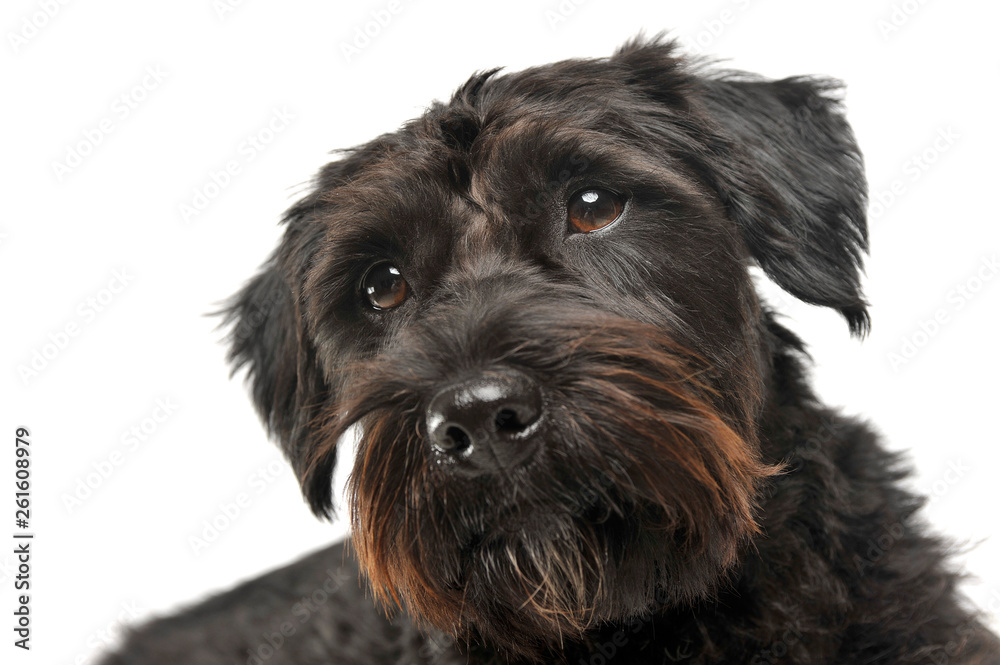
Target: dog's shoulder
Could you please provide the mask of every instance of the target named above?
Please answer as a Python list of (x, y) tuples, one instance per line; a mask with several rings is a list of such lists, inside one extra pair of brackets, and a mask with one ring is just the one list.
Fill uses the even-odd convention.
[(102, 665), (152, 665), (183, 662), (191, 665), (228, 663), (249, 665), (326, 662), (349, 663), (392, 662), (394, 658), (420, 648), (419, 638), (407, 619), (390, 620), (369, 598), (349, 543), (345, 541), (318, 551), (291, 564), (240, 584), (187, 609), (179, 614), (153, 620), (131, 631), (120, 649), (103, 661)]

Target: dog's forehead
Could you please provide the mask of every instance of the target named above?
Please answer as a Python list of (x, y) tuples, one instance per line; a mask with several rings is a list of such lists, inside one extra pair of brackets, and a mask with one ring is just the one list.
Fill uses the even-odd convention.
[[(550, 132), (538, 131), (544, 119), (523, 117), (487, 126), (494, 135), (488, 138), (481, 135), (482, 126), (477, 125), (476, 136), (468, 144), (456, 147), (453, 135), (441, 131), (437, 119), (422, 119), (421, 127), (408, 127), (393, 137), (391, 147), (364, 165), (346, 182), (325, 193), (324, 198), (331, 202), (337, 212), (332, 231), (335, 235), (348, 235), (355, 231), (362, 233), (377, 227), (381, 232), (403, 238), (429, 233), (440, 232), (454, 238), (469, 234), (483, 241), (497, 233), (510, 219), (511, 206), (517, 207), (517, 200), (545, 176), (542, 156), (550, 156), (560, 148)], [(444, 122), (456, 119), (451, 114)]]
[(334, 212), (328, 223), (328, 237), (335, 242), (351, 244), (357, 241), (370, 240), (377, 245), (399, 245), (409, 251), (434, 237), (457, 239), (469, 232), (484, 239), (492, 235), (500, 217), (490, 211), (491, 204), (473, 168), (463, 160), (454, 159), (439, 140), (408, 137), (403, 144), (363, 167), (348, 183), (339, 186), (324, 195), (333, 205)]
[[(479, 235), (492, 234), (517, 221), (523, 226), (538, 214), (530, 208), (533, 200), (553, 195), (572, 176), (595, 175), (603, 161), (620, 159), (628, 141), (629, 120), (606, 103), (597, 106), (589, 96), (584, 103), (569, 98), (538, 104), (526, 100), (483, 107), (459, 105), (438, 106), (394, 134), (381, 137), (382, 149), (323, 197), (335, 204), (347, 217), (379, 220), (387, 230), (407, 235), (419, 217), (424, 231), (435, 225), (455, 237), (466, 231)], [(636, 166), (643, 160), (637, 151), (627, 159)], [(641, 165), (647, 172), (660, 166), (651, 163)]]

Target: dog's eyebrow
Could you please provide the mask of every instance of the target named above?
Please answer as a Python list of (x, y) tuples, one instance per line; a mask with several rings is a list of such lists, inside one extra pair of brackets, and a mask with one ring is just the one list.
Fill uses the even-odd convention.
[(703, 195), (694, 176), (681, 161), (660, 150), (650, 150), (647, 137), (617, 125), (613, 130), (603, 131), (599, 122), (615, 124), (608, 118), (587, 118), (595, 125), (545, 116), (524, 116), (502, 126), (484, 128), (472, 156), (472, 176), (469, 190), (474, 199), (479, 202), (490, 200), (492, 192), (510, 191), (510, 172), (515, 169), (526, 169), (525, 174), (541, 175), (546, 192), (550, 194), (570, 180), (593, 180), (585, 184), (603, 183), (610, 186), (617, 182), (653, 183), (694, 199)]
[(381, 258), (401, 260), (412, 253), (414, 244), (433, 245), (440, 236), (439, 227), (455, 217), (453, 203), (455, 196), (441, 181), (441, 163), (428, 159), (424, 153), (399, 151), (395, 154), (381, 156), (376, 162), (361, 170), (356, 177), (323, 193), (323, 212), (316, 221), (324, 227), (323, 251), (325, 269), (338, 273), (349, 273), (359, 263)]

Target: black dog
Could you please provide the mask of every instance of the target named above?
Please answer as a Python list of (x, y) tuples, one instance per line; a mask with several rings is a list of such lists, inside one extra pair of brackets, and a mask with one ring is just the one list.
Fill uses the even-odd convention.
[(861, 156), (836, 100), (837, 82), (810, 77), (770, 81), (739, 73), (711, 73), (681, 58), (670, 43), (638, 40), (606, 59), (568, 61), (509, 75), (476, 74), (445, 103), (323, 168), (314, 191), (287, 213), (285, 238), (271, 260), (232, 302), (233, 363), (248, 369), (255, 402), (297, 473), (313, 511), (328, 516), (337, 442), (353, 423), (363, 429), (349, 486), (353, 539), (138, 631), (109, 663), (670, 663), (1000, 663), (998, 644), (960, 596), (941, 541), (928, 535), (916, 514), (921, 501), (900, 487), (906, 472), (865, 425), (821, 406), (806, 384), (804, 347), (759, 301), (747, 268), (754, 261), (786, 291), (809, 303), (837, 309), (860, 337), (870, 324), (858, 277), (866, 244), (866, 189)]

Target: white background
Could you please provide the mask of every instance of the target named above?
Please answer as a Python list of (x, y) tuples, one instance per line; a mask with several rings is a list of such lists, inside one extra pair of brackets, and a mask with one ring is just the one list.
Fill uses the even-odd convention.
[[(13, 531), (13, 438), (17, 425), (32, 431), (34, 557), (32, 573), (33, 649), (28, 655), (12, 647), (12, 546), (0, 545), (0, 660), (12, 662), (67, 663), (91, 661), (101, 640), (119, 632), (119, 620), (165, 611), (329, 543), (345, 530), (313, 519), (273, 445), (266, 441), (241, 381), (229, 378), (216, 320), (205, 316), (254, 272), (278, 240), (277, 219), (331, 150), (363, 142), (418, 114), (431, 99), (445, 97), (474, 70), (501, 65), (514, 69), (574, 56), (605, 56), (635, 32), (671, 29), (690, 50), (728, 58), (728, 65), (776, 77), (807, 73), (831, 74), (848, 82), (847, 110), (865, 154), (873, 195), (867, 292), (872, 304), (873, 332), (863, 343), (852, 339), (838, 316), (776, 296), (792, 327), (812, 345), (817, 389), (826, 401), (872, 420), (893, 449), (907, 449), (917, 472), (911, 486), (935, 497), (925, 514), (937, 530), (974, 549), (956, 559), (974, 576), (966, 590), (980, 606), (1000, 610), (1000, 527), (997, 496), (1000, 279), (983, 262), (1000, 253), (997, 213), (997, 3), (980, 2), (725, 0), (681, 3), (624, 1), (467, 3), (400, 0), (399, 11), (350, 59), (342, 50), (388, 2), (241, 2), (230, 12), (222, 2), (70, 2), (45, 16), (42, 1), (7, 0), (0, 16), (3, 104), (0, 239), (0, 308), (3, 312), (2, 421), (5, 454), (0, 455), (0, 534), (5, 544)], [(232, 159), (241, 171), (188, 223), (179, 211)], [(250, 504), (199, 554), (189, 540), (243, 492)], [(268, 127), (275, 110), (295, 116), (250, 160), (245, 141)], [(54, 167), (82, 144), (83, 162), (60, 177)], [(121, 438), (133, 427), (146, 427), (149, 436), (131, 451)], [(161, 424), (149, 420), (159, 398), (177, 406)], [(104, 293), (117, 270), (131, 277), (119, 294)], [(88, 478), (96, 487), (76, 506), (65, 504)], [(920, 326), (940, 309), (948, 319), (927, 335)], [(51, 356), (35, 375), (23, 376), (35, 353)], [(902, 363), (891, 362), (906, 340), (920, 346)], [(102, 123), (113, 130), (86, 150)], [(135, 107), (123, 117), (123, 93)], [(100, 313), (86, 302), (104, 298)], [(73, 323), (78, 334), (59, 337)]]

